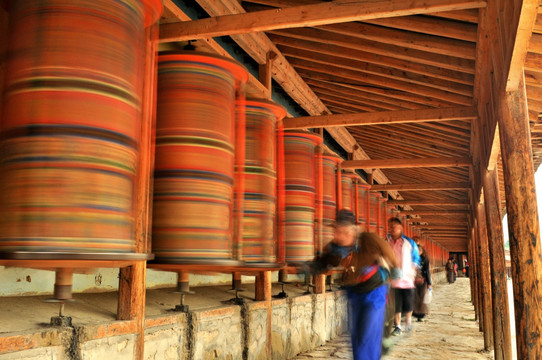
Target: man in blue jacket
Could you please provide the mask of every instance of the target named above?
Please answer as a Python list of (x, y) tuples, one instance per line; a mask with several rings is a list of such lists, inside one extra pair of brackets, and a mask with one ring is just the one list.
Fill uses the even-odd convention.
[(404, 331), (410, 331), (412, 327), (411, 319), (414, 306), (415, 283), (414, 282), (420, 263), (420, 258), (418, 248), (414, 240), (404, 235), (403, 232), (402, 221), (398, 218), (394, 217), (389, 220), (389, 232), (387, 239), (395, 254), (401, 273), (400, 278), (392, 279), (391, 285), (395, 296), (395, 315), (394, 319), (395, 327), (391, 335), (401, 335), (403, 331), (401, 324), (401, 314), (405, 314), (405, 326)]

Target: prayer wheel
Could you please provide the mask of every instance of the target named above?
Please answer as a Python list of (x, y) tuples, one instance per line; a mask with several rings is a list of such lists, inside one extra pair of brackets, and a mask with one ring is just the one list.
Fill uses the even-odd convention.
[(248, 264), (254, 265), (276, 262), (276, 233), (275, 229), (277, 180), (276, 165), (276, 124), (286, 115), (286, 111), (281, 107), (269, 101), (258, 99), (247, 99), (244, 107), (246, 126), (245, 160), (244, 175), (245, 179), (244, 200), (242, 259)]
[(347, 173), (343, 173), (341, 176), (342, 201), (342, 208), (347, 210), (354, 211), (354, 179), (358, 176), (351, 174)]
[(213, 55), (194, 52), (162, 53), (158, 58), (158, 79), (155, 168), (154, 179), (153, 228), (152, 250), (156, 257), (155, 263), (235, 265), (239, 263), (233, 256), (233, 229), (236, 102), (245, 100), (241, 90), (248, 77), (246, 70), (234, 61)]
[[(128, 0), (124, 1), (96, 0), (20, 0), (11, 2), (8, 49), (1, 129), (0, 156), (0, 226), (2, 233), (0, 244), (0, 258), (19, 259), (17, 253), (24, 252), (24, 259), (57, 260), (109, 260), (128, 259), (135, 249), (133, 193), (142, 124), (142, 110), (143, 78), (146, 40), (145, 27), (156, 21), (162, 9), (160, 0)], [(86, 267), (82, 262), (77, 267)]]
[(322, 249), (332, 240), (334, 235), (333, 231), (333, 227), (336, 215), (337, 209), (336, 174), (337, 168), (337, 164), (343, 160), (335, 156), (322, 156), (323, 168), (323, 214)]
[(356, 184), (357, 190), (357, 204), (358, 216), (357, 220), (360, 227), (363, 231), (367, 231), (368, 221), (368, 207), (367, 202), (369, 187), (368, 185), (360, 184)]
[(322, 141), (321, 137), (309, 132), (301, 132), (285, 131), (284, 136), (285, 182), (285, 258), (286, 262), (299, 262), (313, 259), (315, 252), (314, 236), (315, 232), (315, 210), (316, 164), (315, 160), (317, 147)]

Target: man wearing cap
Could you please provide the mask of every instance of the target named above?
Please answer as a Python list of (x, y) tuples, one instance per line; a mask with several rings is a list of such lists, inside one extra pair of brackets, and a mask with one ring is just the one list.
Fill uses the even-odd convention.
[(401, 314), (405, 314), (405, 331), (409, 331), (412, 329), (411, 320), (414, 307), (415, 282), (414, 282), (417, 270), (419, 268), (420, 260), (419, 252), (416, 243), (411, 239), (403, 234), (402, 221), (398, 218), (394, 217), (389, 220), (389, 226), (390, 232), (387, 236), (388, 243), (390, 244), (395, 254), (402, 275), (396, 279), (392, 279), (391, 284), (395, 299), (395, 315), (394, 319), (395, 327), (391, 335), (401, 335), (403, 331), (401, 324)]
[(340, 210), (337, 215), (333, 240), (326, 248), (323, 254), (315, 259), (314, 268), (322, 271), (328, 266), (344, 266), (343, 281), (349, 300), (349, 319), (354, 360), (375, 360), (380, 359), (386, 300), (390, 275), (397, 273), (397, 263), (393, 251), (387, 242), (375, 233), (361, 233), (358, 237), (354, 214), (347, 210)]

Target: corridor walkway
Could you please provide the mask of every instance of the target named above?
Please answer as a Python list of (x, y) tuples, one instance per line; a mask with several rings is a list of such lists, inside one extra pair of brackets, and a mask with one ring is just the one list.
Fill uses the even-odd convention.
[[(443, 284), (435, 286), (431, 314), (421, 323), (415, 322), (411, 333), (391, 338), (392, 348), (389, 354), (383, 357), (384, 360), (417, 359), (493, 359), (493, 352), (483, 351), (483, 335), (478, 329), (478, 323), (474, 319), (474, 311), (470, 299), (470, 287), (468, 278), (459, 278), (453, 285)], [(318, 358), (333, 359), (352, 359), (348, 336), (342, 336), (311, 352), (301, 354), (293, 359), (297, 360)]]

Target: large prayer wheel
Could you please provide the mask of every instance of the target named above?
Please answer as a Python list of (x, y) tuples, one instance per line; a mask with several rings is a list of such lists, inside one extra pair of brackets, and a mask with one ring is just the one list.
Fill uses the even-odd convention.
[(354, 180), (356, 177), (356, 175), (348, 173), (342, 173), (341, 178), (342, 208), (347, 210), (354, 211)]
[(368, 200), (367, 202), (368, 196), (369, 186), (362, 184), (356, 184), (357, 190), (357, 203), (358, 217), (357, 221), (359, 225), (363, 231), (367, 231), (368, 221)]
[(334, 235), (333, 230), (334, 223), (337, 211), (337, 199), (336, 178), (337, 164), (343, 160), (335, 156), (322, 156), (323, 168), (323, 217), (322, 221), (323, 225), (322, 236), (322, 246), (324, 248), (332, 240)]
[(276, 209), (276, 192), (277, 188), (276, 179), (276, 124), (286, 115), (286, 111), (281, 107), (269, 101), (258, 99), (247, 99), (245, 105), (245, 115), (246, 127), (245, 160), (244, 175), (245, 179), (244, 188), (244, 207), (243, 228), (242, 259), (248, 264), (256, 265), (276, 262), (276, 233), (275, 229)]
[(98, 0), (20, 0), (11, 2), (8, 54), (3, 102), (0, 151), (0, 251), (3, 257), (20, 259), (15, 253), (25, 252), (24, 259), (127, 259), (135, 250), (133, 195), (142, 121), (143, 77), (146, 39), (145, 26), (155, 22), (161, 11), (161, 2), (157, 0), (128, 0), (124, 1)]
[(228, 59), (196, 52), (181, 53), (160, 55), (158, 61), (158, 80), (155, 171), (154, 180), (153, 237), (152, 248), (158, 263), (235, 265), (237, 261), (233, 257), (233, 204), (234, 182), (236, 103), (240, 88), (247, 80), (247, 71), (238, 64)]
[(285, 262), (297, 262), (311, 260), (315, 254), (314, 232), (315, 208), (315, 189), (317, 176), (315, 158), (318, 144), (323, 140), (315, 134), (307, 132), (289, 132), (284, 132), (285, 184), (285, 191), (286, 195), (285, 204)]

